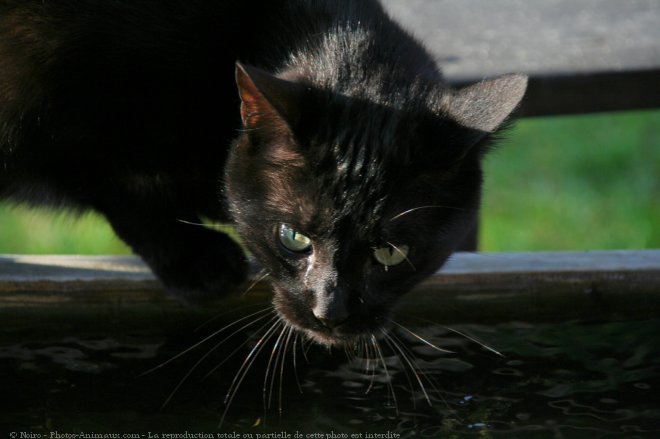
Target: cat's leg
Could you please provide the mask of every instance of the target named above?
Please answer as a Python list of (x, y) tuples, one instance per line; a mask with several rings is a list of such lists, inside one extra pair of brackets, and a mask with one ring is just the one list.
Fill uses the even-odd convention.
[(169, 209), (154, 208), (142, 209), (124, 204), (123, 209), (110, 208), (101, 209), (118, 235), (145, 261), (169, 290), (186, 303), (195, 303), (220, 297), (229, 293), (245, 280), (247, 273), (247, 262), (243, 251), (229, 236), (197, 225), (189, 224), (201, 222), (195, 214), (182, 212), (176, 213)]

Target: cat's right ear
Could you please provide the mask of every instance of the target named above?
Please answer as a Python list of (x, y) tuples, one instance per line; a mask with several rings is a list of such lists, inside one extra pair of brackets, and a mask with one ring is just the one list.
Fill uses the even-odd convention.
[(290, 133), (300, 120), (301, 85), (278, 78), (260, 69), (236, 62), (236, 82), (241, 102), (240, 114), (244, 127), (249, 131), (268, 130), (269, 135)]
[(527, 76), (519, 74), (510, 74), (477, 83), (461, 89), (451, 95), (447, 95), (443, 103), (445, 112), (462, 126), (485, 133), (493, 133), (497, 131), (519, 105), (526, 91), (528, 80)]

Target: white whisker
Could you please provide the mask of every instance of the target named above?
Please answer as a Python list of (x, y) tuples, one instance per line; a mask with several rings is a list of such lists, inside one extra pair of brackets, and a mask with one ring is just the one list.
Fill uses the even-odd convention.
[(241, 294), (241, 298), (247, 295), (256, 285), (262, 281), (267, 277), (271, 274), (270, 273), (264, 269), (264, 270), (260, 271), (259, 273), (259, 277), (251, 283), (249, 287)]
[(303, 392), (299, 377), (297, 365), (297, 344), (300, 337), (300, 336), (299, 332), (295, 331), (295, 335), (293, 343), (293, 356), (294, 374), (298, 390), (301, 395)]
[(169, 359), (162, 363), (146, 371), (139, 375), (140, 377), (148, 374), (153, 372), (158, 369), (166, 365), (195, 349), (209, 340), (215, 337), (224, 331), (243, 321), (261, 313), (264, 313), (272, 310), (272, 307), (268, 307), (237, 320), (214, 332), (200, 341)]
[(253, 304), (245, 305), (238, 307), (234, 307), (230, 310), (225, 312), (220, 313), (210, 318), (202, 323), (194, 329), (194, 332), (198, 332), (203, 328), (207, 326), (218, 319), (241, 310), (248, 308), (254, 308), (252, 307), (267, 305), (265, 309), (271, 309), (274, 307), (270, 306), (270, 301), (266, 301)]
[[(279, 351), (276, 353), (275, 360), (271, 375), (271, 381), (268, 400), (268, 409), (270, 409), (272, 405), (273, 394), (275, 382), (277, 375), (278, 366), (280, 366), (280, 371), (283, 366), (283, 362), (285, 357), (286, 350), (286, 340), (288, 336), (290, 328), (285, 321), (285, 325), (280, 336), (282, 342), (280, 345)], [(280, 376), (280, 396), (281, 394), (281, 382), (282, 376)], [(280, 417), (281, 415), (281, 399), (280, 401)], [(278, 337), (278, 342), (280, 341)]]
[(438, 205), (429, 205), (425, 206), (422, 206), (410, 209), (396, 215), (388, 221), (393, 221), (403, 216), (416, 211), (426, 209), (439, 208), (455, 210), (471, 212), (475, 212), (475, 209), (470, 209), (462, 208), (454, 206)]
[(471, 341), (479, 345), (489, 351), (499, 356), (504, 358), (505, 356), (501, 353), (493, 348), (489, 346), (475, 338), (468, 335), (450, 327), (443, 326), (443, 328), (462, 336)]
[(397, 416), (399, 415), (398, 403), (397, 400), (393, 384), (392, 383), (392, 378), (390, 374), (381, 349), (376, 338), (374, 334), (372, 334), (371, 337), (373, 345), (378, 355), (383, 366), (387, 381), (388, 386), (390, 390), (392, 396), (395, 409)]
[(363, 337), (360, 337), (357, 344), (357, 350), (358, 348), (357, 355), (358, 357), (364, 360), (366, 359), (365, 346), (365, 342)]
[(413, 271), (417, 271), (415, 266), (412, 263), (405, 252), (404, 252), (398, 247), (392, 243), (388, 241), (386, 241), (387, 244), (391, 246), (394, 250), (402, 256), (406, 262), (410, 265), (413, 270)]
[(375, 382), (376, 368), (376, 361), (377, 354), (374, 346), (372, 346), (365, 341), (366, 348), (372, 347), (373, 351), (373, 356), (371, 356), (371, 353), (367, 352), (367, 357), (368, 361), (367, 366), (367, 374), (368, 372), (368, 368), (371, 363), (371, 376), (369, 385), (365, 392), (365, 396), (370, 392), (373, 387)]
[[(395, 339), (391, 337), (385, 330), (381, 328), (385, 340), (394, 351), (399, 352), (399, 356), (404, 362), (404, 372), (408, 380), (411, 393), (413, 393), (413, 386), (408, 373), (406, 371), (405, 365), (407, 364), (411, 372), (412, 372), (430, 407), (432, 407), (432, 403), (424, 385), (420, 377), (420, 372), (412, 360), (400, 346)], [(416, 401), (413, 397), (413, 407), (416, 408)]]
[[(276, 353), (279, 354), (278, 350), (281, 341), (285, 333), (288, 328), (285, 322), (281, 320), (282, 329), (273, 346), (269, 360), (266, 369), (264, 378), (263, 389), (263, 396), (264, 410), (266, 411), (271, 405), (273, 387), (275, 379), (275, 371), (277, 367), (277, 359), (280, 357), (275, 355)], [(270, 368), (275, 357), (276, 361), (271, 379), (270, 392), (270, 396), (266, 400), (266, 393), (268, 386), (267, 384), (270, 373)]]
[(416, 356), (414, 352), (407, 346), (405, 342), (398, 337), (393, 331), (388, 334), (393, 340), (395, 340), (400, 348), (405, 351), (409, 359), (415, 360), (415, 365), (417, 370), (420, 374), (420, 376), (423, 376), (434, 391), (441, 397), (442, 397), (441, 393), (437, 385), (437, 383), (428, 373), (432, 373), (418, 366), (416, 360)]
[(200, 223), (192, 222), (180, 219), (176, 219), (176, 221), (184, 224), (203, 227), (207, 228), (216, 229), (222, 230), (227, 229), (228, 226), (223, 224), (214, 224)]
[(409, 329), (395, 321), (390, 319), (388, 319), (389, 321), (404, 330), (411, 335), (425, 344), (441, 352), (446, 353), (455, 353), (455, 352), (440, 348), (436, 346), (427, 340), (417, 334), (413, 332)]
[(442, 328), (455, 333), (481, 346), (487, 350), (499, 356), (504, 358), (506, 356), (501, 353), (477, 339), (464, 333), (450, 327), (448, 327), (431, 320), (419, 317), (412, 315), (408, 315), (417, 320), (424, 322), (433, 324), (438, 326)]
[(294, 330), (292, 326), (289, 326), (284, 346), (282, 350), (282, 358), (280, 366), (279, 388), (279, 392), (278, 411), (280, 416), (282, 416), (283, 410), (283, 389), (284, 367), (287, 353), (293, 332)]
[[(204, 379), (208, 378), (211, 375), (216, 371), (238, 352), (246, 345), (250, 342), (250, 339), (248, 338), (237, 347), (229, 354), (218, 364), (211, 369), (203, 378)], [(273, 322), (273, 320), (277, 319), (277, 316), (273, 316), (272, 318), (263, 325), (253, 332), (258, 333), (261, 331)]]
[[(301, 343), (301, 347), (303, 355), (304, 358), (307, 364), (309, 364), (308, 353), (313, 343), (311, 339), (307, 338)], [(304, 344), (306, 343), (308, 344), (305, 348)]]
[(348, 361), (351, 362), (355, 361), (356, 357), (355, 358), (355, 354), (352, 350), (350, 346), (344, 345), (343, 348)]
[(266, 332), (258, 341), (246, 357), (233, 380), (224, 401), (226, 406), (218, 426), (219, 429), (224, 422), (225, 417), (238, 390), (254, 362), (266, 344), (272, 337), (279, 326), (283, 324), (279, 319)]
[[(425, 378), (427, 382), (448, 410), (453, 410), (443, 395), (443, 393), (440, 389), (441, 386), (439, 384), (433, 377), (429, 375), (428, 371), (417, 366), (417, 369), (421, 375)], [(397, 340), (399, 344), (399, 346), (407, 352), (409, 358), (414, 359), (415, 355), (406, 344), (399, 339), (396, 334), (392, 332), (390, 336)]]
[(248, 323), (237, 330), (222, 340), (218, 343), (201, 357), (190, 369), (179, 382), (172, 391), (162, 405), (161, 409), (165, 407), (183, 384), (189, 377), (205, 359), (209, 357), (213, 352), (221, 346), (228, 340), (238, 333), (268, 316), (264, 315), (259, 317), (253, 321)]

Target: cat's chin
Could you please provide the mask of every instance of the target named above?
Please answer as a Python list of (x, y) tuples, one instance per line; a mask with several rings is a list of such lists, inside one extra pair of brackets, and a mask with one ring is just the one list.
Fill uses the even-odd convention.
[(368, 333), (360, 334), (343, 334), (327, 333), (310, 329), (300, 328), (299, 330), (307, 335), (307, 337), (320, 345), (331, 347), (353, 346), (359, 343), (359, 341), (372, 336)]

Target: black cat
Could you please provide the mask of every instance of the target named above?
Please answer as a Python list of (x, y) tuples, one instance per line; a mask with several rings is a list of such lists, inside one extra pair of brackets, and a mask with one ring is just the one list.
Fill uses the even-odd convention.
[(183, 222), (200, 222), (200, 216), (234, 222), (242, 239), (269, 274), (275, 289), (274, 306), (287, 322), (325, 345), (347, 343), (387, 325), (387, 316), (396, 299), (441, 266), (476, 220), (482, 182), (480, 162), (491, 139), (518, 105), (527, 86), (524, 75), (508, 75), (456, 91), (448, 88), (431, 56), (384, 13), (376, 0), (112, 0), (0, 0), (0, 196), (12, 200), (94, 209), (105, 215), (118, 235), (142, 257), (171, 291), (188, 301), (228, 292), (246, 277), (246, 259), (240, 247), (227, 236)]

